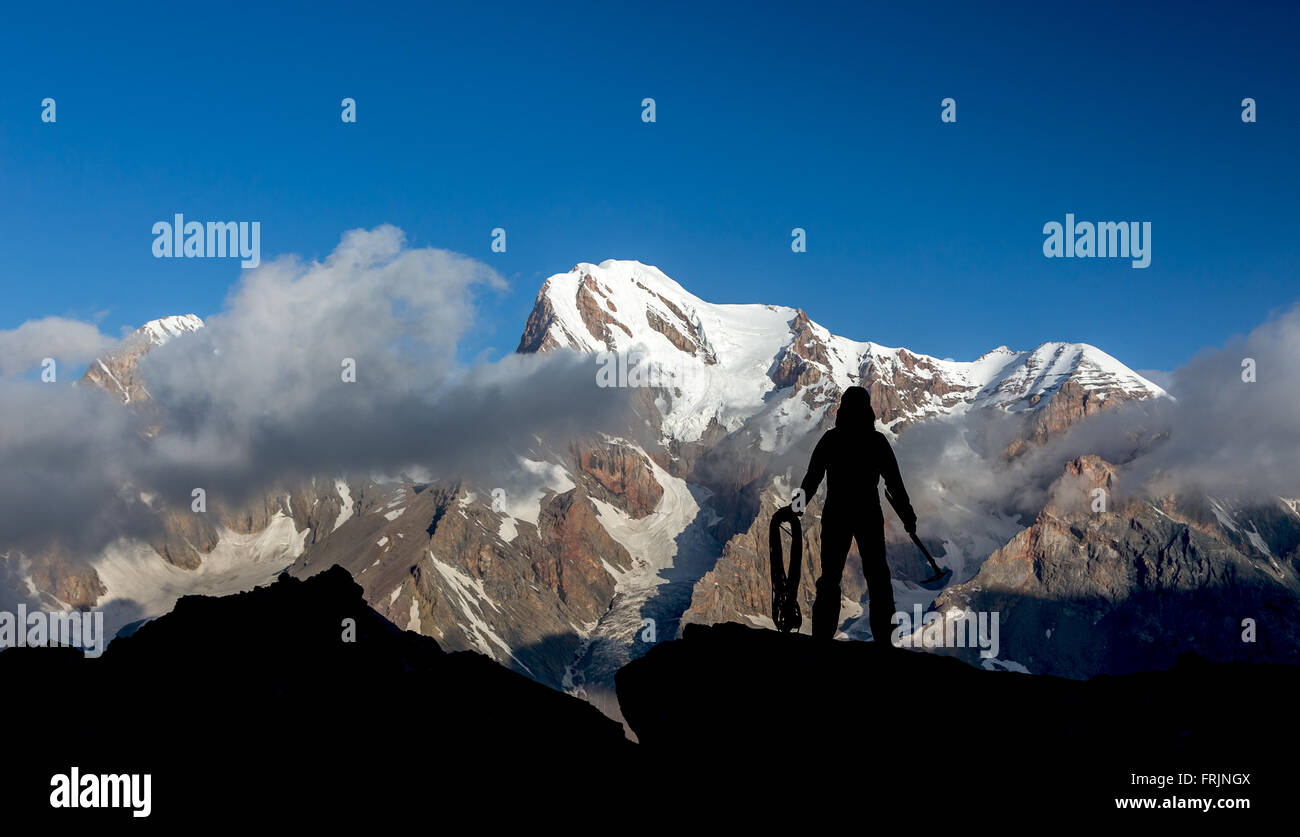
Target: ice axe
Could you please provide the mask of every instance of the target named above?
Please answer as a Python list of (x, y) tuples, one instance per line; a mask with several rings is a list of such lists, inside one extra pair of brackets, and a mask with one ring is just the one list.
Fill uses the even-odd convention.
[[(916, 534), (913, 529), (907, 533), (924, 556), (935, 574), (919, 583), (921, 587), (931, 590), (941, 590), (951, 574), (951, 570), (940, 567)], [(904, 495), (901, 502), (886, 487), (885, 496), (903, 521), (910, 518), (911, 522), (908, 526), (914, 527), (916, 519)]]
[(919, 583), (921, 587), (931, 590), (939, 590), (943, 588), (951, 574), (951, 570), (940, 567), (919, 538), (915, 532), (910, 532), (910, 537), (929, 563), (935, 574)]

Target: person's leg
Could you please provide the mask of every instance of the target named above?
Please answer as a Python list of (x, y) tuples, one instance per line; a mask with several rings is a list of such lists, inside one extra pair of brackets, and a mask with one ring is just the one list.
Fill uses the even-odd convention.
[(821, 538), (821, 574), (816, 583), (816, 593), (813, 611), (812, 635), (819, 638), (833, 639), (838, 628), (841, 596), (841, 579), (852, 537), (852, 528), (847, 521), (840, 521), (823, 515)]
[(888, 645), (894, 628), (892, 617), (895, 611), (891, 573), (887, 562), (882, 517), (869, 513), (863, 517), (855, 533), (859, 551), (861, 555), (864, 575), (868, 586), (869, 604), (869, 619), (874, 641)]

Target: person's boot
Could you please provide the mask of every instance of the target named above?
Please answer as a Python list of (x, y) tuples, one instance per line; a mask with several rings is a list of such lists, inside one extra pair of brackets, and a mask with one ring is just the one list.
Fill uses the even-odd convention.
[(840, 592), (838, 584), (833, 590), (819, 581), (813, 608), (812, 633), (815, 638), (829, 640), (833, 640), (838, 630), (840, 602)]

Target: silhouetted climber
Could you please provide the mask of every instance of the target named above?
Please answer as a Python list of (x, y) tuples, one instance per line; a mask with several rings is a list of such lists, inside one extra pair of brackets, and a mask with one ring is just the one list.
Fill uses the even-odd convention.
[[(856, 538), (869, 591), (871, 628), (874, 640), (888, 645), (893, 626), (894, 604), (890, 571), (886, 561), (883, 516), (877, 488), (881, 476), (885, 479), (886, 495), (910, 535), (916, 531), (916, 517), (901, 479), (897, 461), (886, 437), (874, 428), (875, 417), (867, 390), (856, 385), (844, 391), (835, 424), (817, 443), (801, 486), (805, 504), (816, 492), (825, 474), (828, 483), (822, 516), (821, 575), (816, 585), (812, 630), (813, 636), (832, 640), (838, 627), (841, 593), (841, 577), (852, 540)], [(803, 510), (795, 503), (796, 514)]]

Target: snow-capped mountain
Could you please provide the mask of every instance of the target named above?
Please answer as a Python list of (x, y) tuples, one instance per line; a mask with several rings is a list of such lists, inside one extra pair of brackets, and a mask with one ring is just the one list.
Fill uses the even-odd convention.
[[(592, 387), (614, 368), (648, 370), (626, 433), (598, 438), (514, 440), (518, 469), (500, 484), (450, 476), (436, 480), (329, 474), (281, 488), (247, 508), (219, 509), (200, 520), (183, 509), (157, 509), (161, 532), (150, 542), (119, 543), (73, 571), (38, 557), (27, 583), (44, 595), (73, 606), (104, 606), (140, 617), (164, 612), (181, 593), (240, 589), (268, 581), (283, 569), (306, 577), (340, 563), (361, 584), (371, 605), (397, 625), (435, 637), (445, 649), (477, 651), (551, 686), (582, 695), (615, 717), (613, 672), (690, 621), (767, 624), (767, 519), (788, 497), (791, 464), (830, 423), (844, 387), (867, 386), (882, 429), (903, 444), (911, 427), (938, 419), (956, 423), (983, 414), (1005, 416), (1017, 429), (1001, 460), (1011, 461), (1089, 416), (1136, 400), (1169, 397), (1163, 390), (1095, 346), (1054, 342), (1017, 352), (1002, 345), (971, 361), (954, 361), (831, 334), (798, 309), (766, 305), (721, 305), (702, 301), (656, 268), (633, 261), (605, 261), (551, 276), (542, 286), (518, 344), (521, 353), (569, 349), (592, 356)], [(1023, 533), (1050, 529), (1000, 509), (966, 508), (979, 530), (931, 536), (935, 553), (955, 567), (963, 591), (996, 590), (1000, 577), (980, 573), (987, 558), (1039, 556), (1040, 573), (1073, 572), (1084, 589), (1104, 587), (1140, 557), (1119, 551), (1112, 566), (1076, 559), (1105, 545), (1066, 526), (1073, 543), (1049, 549)], [(148, 409), (150, 394), (135, 370), (145, 352), (203, 326), (196, 316), (154, 320), (124, 341), (119, 351), (92, 364), (85, 380), (121, 396), (125, 409)], [(1256, 527), (1278, 568), (1268, 596), (1296, 599), (1295, 549), (1300, 540), (1300, 519), (1291, 506)], [(1243, 568), (1266, 557), (1234, 529), (1203, 515), (1170, 520), (1169, 527), (1192, 525)], [(890, 548), (898, 605), (929, 607), (934, 599), (909, 582), (924, 570), (919, 560)], [(863, 585), (852, 561), (845, 582), (844, 632), (863, 637)], [(804, 612), (820, 565), (816, 499), (806, 518)], [(1137, 507), (1116, 509), (1097, 537), (1179, 512), (1167, 503), (1148, 513)], [(1043, 671), (1051, 631), (1010, 647)], [(1199, 560), (1194, 550), (1169, 553), (1173, 562)], [(1255, 512), (1235, 509), (1236, 521)]]
[(195, 314), (186, 314), (165, 317), (150, 321), (140, 328), (136, 333), (145, 337), (155, 346), (160, 346), (179, 336), (196, 331), (204, 326), (203, 320)]
[(163, 345), (176, 338), (196, 331), (204, 326), (202, 319), (193, 314), (168, 316), (150, 321), (126, 337), (113, 353), (96, 359), (87, 368), (83, 380), (120, 396), (125, 404), (147, 400), (149, 393), (137, 376), (136, 368), (140, 359), (150, 350)]
[[(637, 262), (608, 260), (597, 265), (583, 263), (544, 282), (518, 348), (524, 353), (566, 346), (583, 352), (627, 352), (672, 378), (674, 393), (661, 405), (664, 436), (680, 442), (696, 442), (713, 422), (729, 434), (764, 413), (763, 449), (777, 451), (819, 423), (844, 389), (855, 384), (869, 388), (882, 426), (895, 433), (907, 424), (930, 417), (985, 407), (1023, 413), (1043, 410), (1059, 393), (1080, 404), (1073, 419), (1125, 400), (1168, 396), (1162, 389), (1101, 350), (1088, 344), (1051, 342), (1023, 352), (1000, 346), (971, 361), (954, 361), (831, 334), (798, 309), (766, 305), (722, 305), (703, 302), (656, 268)], [(1057, 431), (1070, 422), (1064, 417), (1055, 422)]]

